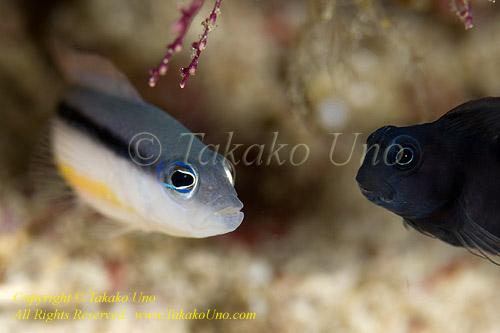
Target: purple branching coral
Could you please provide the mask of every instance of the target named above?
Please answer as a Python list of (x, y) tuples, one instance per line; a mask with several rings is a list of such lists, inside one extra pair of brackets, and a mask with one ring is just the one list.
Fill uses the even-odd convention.
[[(465, 25), (465, 29), (469, 29), (473, 27), (473, 22), (471, 10), (471, 6), (469, 0), (451, 0), (451, 8), (453, 12), (457, 15), (464, 24)], [(490, 2), (495, 3), (495, 0), (490, 0)]]
[[(174, 54), (182, 51), (183, 40), (192, 20), (206, 0), (192, 0), (191, 5), (187, 8), (180, 6), (179, 9), (182, 15), (180, 19), (173, 24), (172, 29), (177, 36), (174, 41), (166, 46), (167, 51), (161, 62), (154, 68), (150, 70), (150, 74), (149, 83), (150, 87), (154, 87), (158, 81), (160, 77), (166, 74), (170, 60)], [(191, 63), (186, 67), (182, 67), (180, 71), (182, 79), (180, 84), (180, 88), (184, 88), (190, 75), (195, 75), (198, 65), (199, 58), (201, 53), (206, 47), (208, 35), (216, 26), (217, 17), (220, 13), (220, 8), (222, 0), (216, 0), (214, 7), (211, 13), (202, 23), (204, 30), (198, 41), (192, 43), (193, 53)]]

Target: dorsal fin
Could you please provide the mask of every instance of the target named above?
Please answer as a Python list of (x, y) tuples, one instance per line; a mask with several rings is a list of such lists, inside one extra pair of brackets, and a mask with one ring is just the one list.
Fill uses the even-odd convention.
[(134, 102), (142, 103), (143, 100), (137, 91), (132, 85), (125, 75), (121, 72), (109, 61), (95, 54), (81, 52), (61, 44), (57, 42), (53, 42), (51, 46), (58, 67), (64, 77), (68, 83), (82, 87), (102, 92)]

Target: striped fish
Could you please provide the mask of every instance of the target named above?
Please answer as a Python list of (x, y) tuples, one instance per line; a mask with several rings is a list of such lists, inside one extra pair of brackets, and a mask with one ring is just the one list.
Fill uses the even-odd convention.
[(232, 166), (223, 156), (207, 148), (194, 134), (165, 112), (145, 102), (124, 75), (108, 61), (96, 55), (81, 53), (58, 46), (55, 50), (58, 65), (68, 84), (51, 129), (51, 147), (57, 169), (76, 194), (78, 198), (105, 216), (125, 224), (129, 229), (164, 233), (175, 236), (201, 238), (234, 231), (243, 221), (242, 205), (234, 188), (234, 178)]

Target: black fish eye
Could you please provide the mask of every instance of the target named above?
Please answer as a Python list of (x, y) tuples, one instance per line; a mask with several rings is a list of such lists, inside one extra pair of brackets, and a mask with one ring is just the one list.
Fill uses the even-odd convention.
[(417, 162), (418, 158), (417, 149), (413, 145), (409, 144), (395, 144), (392, 148), (390, 154), (390, 165), (391, 165), (401, 170), (408, 170), (415, 166)]
[(195, 179), (193, 174), (188, 170), (183, 169), (179, 168), (172, 173), (171, 178), (171, 182), (172, 186), (176, 189), (187, 189), (193, 186), (194, 184)]
[(405, 166), (409, 164), (413, 161), (414, 157), (414, 152), (412, 148), (410, 147), (404, 147), (398, 151), (396, 155), (396, 163), (401, 166)]
[(162, 162), (157, 170), (157, 178), (160, 183), (165, 187), (176, 191), (177, 192), (185, 194), (189, 193), (193, 191), (197, 184), (197, 175), (190, 165), (180, 162), (176, 162), (166, 165)]

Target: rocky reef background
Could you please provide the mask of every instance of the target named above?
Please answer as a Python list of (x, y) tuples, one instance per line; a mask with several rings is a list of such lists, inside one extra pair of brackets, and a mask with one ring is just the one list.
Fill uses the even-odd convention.
[[(132, 332), (136, 331), (207, 332), (490, 332), (498, 330), (500, 270), (495, 266), (466, 252), (404, 228), (399, 217), (369, 203), (359, 192), (354, 178), (362, 156), (362, 144), (372, 130), (386, 124), (405, 125), (434, 120), (451, 108), (470, 99), (500, 94), (500, 7), (485, 0), (473, 1), (474, 28), (466, 31), (445, 0), (355, 1), (325, 0), (222, 1), (222, 12), (201, 56), (198, 71), (180, 90), (178, 68), (189, 64), (189, 45), (202, 31), (200, 23), (214, 5), (208, 0), (190, 27), (183, 51), (174, 57), (168, 73), (153, 90), (147, 84), (148, 72), (163, 56), (164, 46), (174, 38), (169, 26), (179, 17), (178, 0), (5, 0), (0, 2), (0, 225), (0, 327), (9, 332), (31, 331), (42, 332)], [(104, 55), (126, 73), (146, 101), (163, 108), (195, 132), (207, 133), (204, 142), (226, 144), (228, 132), (234, 132), (232, 142), (243, 144), (236, 157), (253, 144), (264, 144), (266, 157), (275, 132), (279, 132), (278, 143), (289, 144), (282, 150), (283, 166), (275, 162), (237, 166), (236, 188), (244, 204), (245, 218), (240, 228), (231, 234), (205, 239), (182, 239), (156, 234), (134, 234), (111, 238), (98, 237), (94, 231), (102, 218), (78, 207), (66, 213), (40, 199), (28, 174), (38, 166), (31, 159), (49, 118), (53, 114), (64, 83), (55, 68), (48, 46), (53, 39)], [(93, 292), (133, 296), (137, 292), (155, 296), (155, 303), (69, 303), (31, 307), (14, 302), (14, 295), (57, 295)], [(127, 320), (18, 320), (13, 317), (23, 308), (73, 312), (76, 307), (88, 312), (127, 311)], [(136, 320), (135, 312), (166, 312), (170, 309), (187, 312), (214, 309), (223, 312), (255, 312), (255, 320)], [(309, 147), (307, 162), (294, 166), (289, 159), (292, 146)], [(333, 133), (343, 133), (331, 155)], [(355, 133), (361, 133), (350, 158)], [(255, 149), (247, 156), (250, 161), (258, 155)]]

